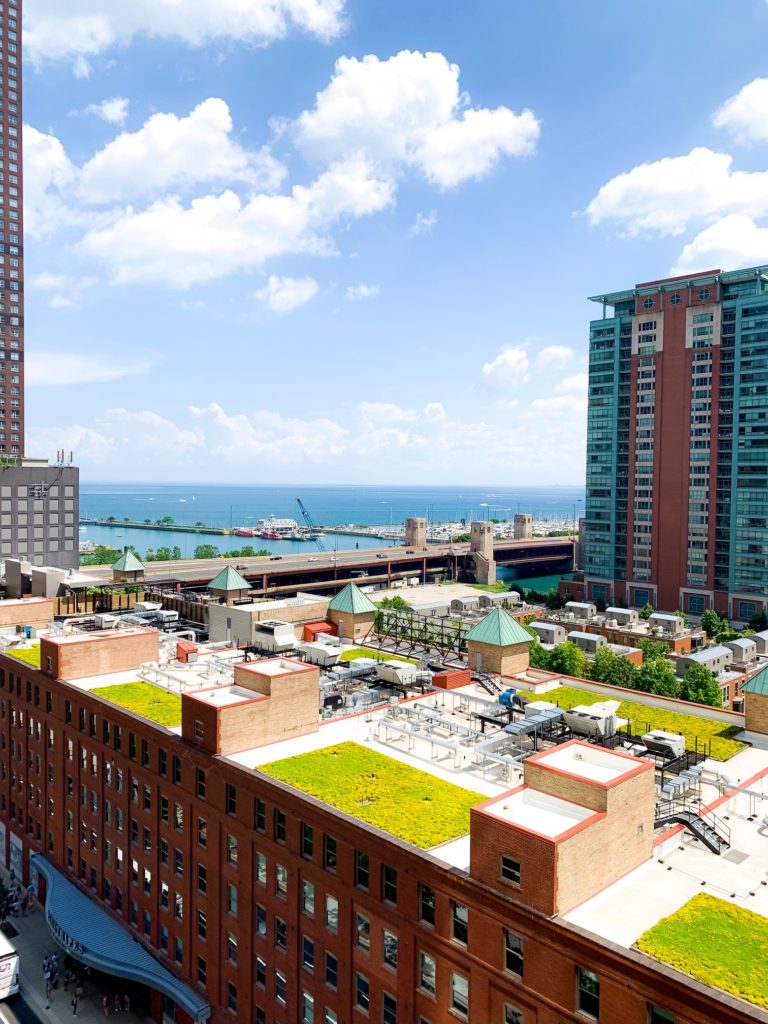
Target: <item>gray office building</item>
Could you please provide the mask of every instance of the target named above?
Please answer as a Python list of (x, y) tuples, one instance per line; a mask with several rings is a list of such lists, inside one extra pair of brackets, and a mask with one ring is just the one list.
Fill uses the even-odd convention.
[(79, 471), (76, 467), (64, 464), (52, 465), (46, 460), (20, 458), (8, 464), (0, 463), (0, 561), (10, 558), (17, 558), (38, 566), (43, 565), (67, 569), (79, 566)]

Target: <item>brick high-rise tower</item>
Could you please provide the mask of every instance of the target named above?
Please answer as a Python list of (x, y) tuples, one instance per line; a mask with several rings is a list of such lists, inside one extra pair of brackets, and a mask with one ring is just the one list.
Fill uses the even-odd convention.
[(603, 308), (603, 318), (591, 323), (590, 345), (584, 598), (642, 606), (648, 601), (657, 608), (698, 614), (711, 607), (739, 622), (768, 607), (768, 265), (726, 273), (718, 271), (648, 282), (623, 291), (593, 297)]

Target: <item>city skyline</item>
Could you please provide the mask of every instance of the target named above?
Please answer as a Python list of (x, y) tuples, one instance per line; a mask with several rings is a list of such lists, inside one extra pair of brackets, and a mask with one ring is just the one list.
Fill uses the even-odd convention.
[[(723, 4), (704, 21), (692, 3), (649, 6), (666, 30), (649, 51), (614, 44), (640, 30), (628, 10), (600, 2), (588, 21), (569, 5), (486, 5), (482, 18), (469, 19), (463, 5), (389, 5), (386, 20), (360, 3), (326, 0), (305, 4), (254, 4), (249, 18), (237, 18), (234, 4), (173, 6), (114, 2), (105, 16), (93, 0), (78, 0), (63, 13), (49, 0), (30, 0), (26, 18), (28, 400), (28, 454), (73, 450), (86, 480), (229, 481), (233, 479), (426, 483), (584, 482), (589, 295), (623, 281), (761, 263), (767, 195), (761, 42), (768, 27), (767, 3)], [(721, 42), (702, 82), (698, 56), (715, 35)], [(727, 60), (738, 41), (739, 67)]]

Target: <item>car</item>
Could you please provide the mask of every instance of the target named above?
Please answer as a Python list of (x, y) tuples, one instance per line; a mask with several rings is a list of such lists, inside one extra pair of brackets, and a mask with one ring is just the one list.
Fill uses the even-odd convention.
[(317, 562), (318, 560), (319, 559), (315, 556), (311, 556), (306, 560), (309, 562)]
[(416, 552), (412, 549), (406, 549), (405, 554), (410, 555), (416, 554), (414, 553)]
[(276, 554), (271, 556), (270, 555), (270, 560), (282, 560), (283, 555)]
[(381, 559), (385, 559), (388, 557), (387, 554), (383, 553), (377, 553), (375, 558)]

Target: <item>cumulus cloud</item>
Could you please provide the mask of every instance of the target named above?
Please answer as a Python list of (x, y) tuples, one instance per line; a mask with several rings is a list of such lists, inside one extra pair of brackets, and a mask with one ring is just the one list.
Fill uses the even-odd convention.
[(40, 132), (33, 127), (25, 126), (23, 130), (24, 151), (25, 192), (24, 196), (25, 230), (33, 238), (46, 237), (65, 227), (82, 223), (85, 218), (82, 212), (70, 206), (62, 196), (76, 179), (76, 168), (69, 159), (61, 142), (54, 136)]
[(459, 67), (440, 54), (403, 51), (385, 61), (372, 54), (361, 58), (339, 57), (330, 84), (317, 95), (315, 107), (302, 113), (292, 127), (300, 151), (312, 158), (330, 161), (355, 150), (365, 153), (369, 159), (393, 168), (400, 165), (413, 167), (432, 183), (449, 189), (470, 178), (479, 178), (492, 169), (502, 156), (522, 157), (533, 153), (541, 128), (533, 112), (527, 109), (518, 114), (503, 106), (493, 110), (467, 107), (468, 99), (459, 89)]
[(32, 387), (73, 386), (85, 384), (104, 383), (118, 380), (131, 376), (146, 375), (152, 368), (152, 363), (149, 359), (112, 352), (108, 357), (91, 354), (85, 354), (43, 351), (31, 348), (27, 355), (25, 384)]
[(501, 349), (495, 359), (484, 364), (482, 368), (483, 375), (487, 378), (505, 383), (524, 383), (528, 380), (529, 360), (527, 352), (521, 347), (508, 346)]
[(653, 232), (663, 235), (677, 235), (683, 232), (693, 220), (708, 220), (735, 212), (756, 216), (768, 212), (768, 172), (741, 172), (732, 170), (733, 158), (730, 154), (715, 152), (705, 147), (696, 147), (683, 157), (668, 157), (638, 166), (613, 178), (603, 186), (585, 210), (592, 224), (613, 222), (630, 235)]
[(550, 345), (540, 350), (537, 355), (537, 362), (542, 365), (562, 364), (572, 359), (574, 353), (572, 347), (561, 345)]
[(357, 404), (357, 410), (364, 419), (370, 423), (393, 423), (414, 422), (419, 417), (414, 410), (405, 409), (394, 403), (370, 402), (363, 401)]
[(77, 277), (67, 275), (44, 272), (27, 279), (27, 287), (48, 293), (48, 305), (55, 309), (73, 309), (78, 307), (83, 293), (95, 285), (96, 279), (89, 276)]
[(555, 386), (554, 390), (559, 393), (572, 393), (586, 396), (588, 387), (588, 377), (587, 373), (580, 373), (566, 377)]
[(380, 285), (370, 285), (362, 283), (355, 286), (349, 286), (346, 290), (346, 298), (351, 301), (359, 301), (376, 297), (379, 293), (380, 289)]
[(70, 57), (80, 64), (112, 47), (128, 44), (139, 35), (179, 41), (192, 46), (201, 46), (210, 42), (234, 41), (251, 45), (267, 43), (284, 37), (292, 30), (299, 30), (323, 39), (331, 39), (344, 29), (344, 0), (216, 0), (215, 4), (207, 0), (111, 0), (107, 5), (101, 0), (36, 0), (25, 12), (25, 51), (34, 64)]
[(122, 125), (127, 118), (129, 106), (129, 100), (122, 97), (116, 97), (104, 100), (99, 103), (91, 104), (86, 108), (86, 113), (92, 114), (100, 118), (110, 124)]
[(317, 281), (309, 277), (300, 278), (282, 277), (275, 275), (270, 275), (266, 285), (255, 293), (259, 302), (271, 311), (278, 314), (286, 314), (310, 301), (318, 292), (319, 286)]
[(587, 410), (587, 398), (573, 395), (558, 395), (558, 396), (536, 399), (531, 402), (529, 407), (530, 411), (536, 414), (555, 415), (573, 415), (582, 416)]
[(764, 264), (768, 250), (768, 228), (758, 226), (752, 218), (742, 214), (733, 214), (717, 221), (697, 234), (691, 242), (685, 245), (677, 262), (670, 272), (675, 275), (697, 272), (702, 270), (719, 268), (732, 269)]
[(297, 417), (286, 417), (279, 413), (268, 410), (261, 410), (251, 414), (228, 414), (217, 402), (205, 407), (190, 407), (190, 413), (211, 427), (210, 441), (213, 455), (237, 459), (242, 457), (267, 455), (276, 461), (295, 460), (302, 457), (318, 463), (333, 462), (344, 450), (348, 431), (337, 423), (326, 418), (304, 419)]
[(713, 125), (729, 132), (737, 142), (748, 145), (768, 141), (768, 78), (757, 78), (743, 87), (737, 94), (729, 98), (716, 112), (713, 117)]
[(222, 99), (210, 98), (202, 102), (185, 118), (169, 113), (154, 114), (136, 133), (123, 132), (86, 163), (77, 175), (80, 196), (90, 202), (110, 202), (210, 182), (242, 182), (255, 187), (276, 188), (284, 178), (285, 170), (266, 148), (250, 153), (232, 138), (233, 124), (228, 105)]
[(414, 236), (430, 234), (438, 221), (438, 216), (436, 210), (432, 210), (427, 213), (422, 212), (418, 212), (414, 222), (409, 230), (409, 234)]

